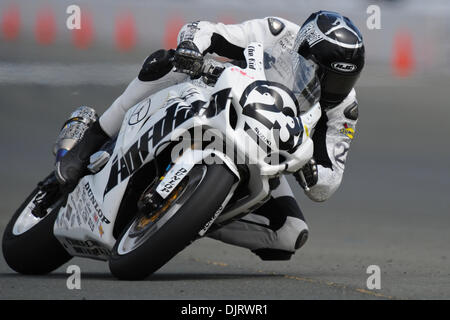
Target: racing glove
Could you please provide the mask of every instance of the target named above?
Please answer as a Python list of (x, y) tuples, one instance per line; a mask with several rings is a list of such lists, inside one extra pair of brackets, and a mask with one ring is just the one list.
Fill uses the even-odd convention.
[(175, 52), (174, 59), (174, 65), (177, 72), (185, 73), (191, 76), (191, 78), (196, 78), (200, 76), (202, 71), (203, 61), (203, 56), (200, 52), (196, 45), (191, 41), (182, 41), (178, 46)]
[(304, 165), (301, 169), (294, 173), (294, 176), (303, 189), (307, 191), (309, 190), (309, 188), (317, 184), (318, 178), (318, 173), (316, 161), (312, 158), (311, 158), (308, 163)]

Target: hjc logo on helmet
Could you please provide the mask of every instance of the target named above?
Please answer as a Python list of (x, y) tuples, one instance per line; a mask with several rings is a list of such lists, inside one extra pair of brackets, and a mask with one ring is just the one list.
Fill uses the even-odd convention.
[(357, 66), (353, 64), (349, 63), (339, 62), (335, 62), (331, 64), (331, 65), (333, 69), (343, 72), (351, 72), (356, 70), (357, 68)]

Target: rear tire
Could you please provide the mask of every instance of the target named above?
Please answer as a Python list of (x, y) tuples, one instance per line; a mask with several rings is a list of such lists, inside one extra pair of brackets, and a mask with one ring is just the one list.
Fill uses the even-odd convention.
[(72, 258), (55, 237), (53, 233), (53, 227), (61, 205), (58, 205), (40, 221), (29, 229), (20, 234), (14, 234), (13, 229), (19, 217), (34, 198), (40, 189), (36, 188), (15, 213), (5, 229), (3, 236), (2, 249), (4, 258), (10, 268), (19, 273), (33, 275), (47, 274), (64, 264)]
[(207, 167), (205, 175), (203, 179), (189, 198), (176, 212), (167, 222), (136, 248), (129, 252), (120, 254), (119, 247), (121, 243), (121, 239), (125, 236), (137, 218), (132, 221), (117, 240), (113, 250), (113, 254), (110, 259), (109, 266), (112, 273), (115, 277), (125, 280), (136, 280), (143, 279), (155, 272), (198, 237), (198, 233), (213, 217), (223, 203), (233, 184), (235, 177), (225, 166), (214, 164)]

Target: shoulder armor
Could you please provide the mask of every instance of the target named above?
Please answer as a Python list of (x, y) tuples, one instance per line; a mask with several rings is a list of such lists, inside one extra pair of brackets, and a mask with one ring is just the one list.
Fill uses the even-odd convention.
[(284, 23), (279, 20), (279, 19), (271, 17), (272, 18), (268, 18), (268, 22), (269, 28), (272, 34), (275, 36), (279, 35), (283, 30), (285, 27)]
[(351, 120), (357, 120), (358, 118), (358, 103), (355, 101), (347, 107), (345, 108), (344, 113), (345, 117)]

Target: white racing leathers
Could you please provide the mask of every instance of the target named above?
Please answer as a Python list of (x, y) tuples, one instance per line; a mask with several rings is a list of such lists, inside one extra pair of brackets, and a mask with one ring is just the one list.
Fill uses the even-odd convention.
[[(306, 242), (308, 230), (305, 220), (285, 177), (281, 177), (279, 185), (274, 191), (270, 200), (257, 210), (209, 234), (209, 236), (227, 243), (247, 248), (255, 252), (263, 259), (286, 259)], [(187, 24), (179, 31), (178, 42), (193, 41), (203, 54), (214, 54), (236, 60), (244, 60), (243, 50), (251, 42), (260, 42), (265, 47), (279, 46), (289, 49), (294, 49), (294, 42), (300, 26), (281, 18), (269, 17), (261, 19), (256, 19), (233, 25), (200, 21)], [(358, 113), (358, 108), (354, 89), (348, 97), (340, 104), (324, 112), (313, 134), (314, 148), (314, 157), (318, 165), (318, 182), (305, 194), (314, 201), (323, 201), (329, 198), (337, 189), (341, 183), (350, 144), (354, 136)], [(186, 75), (174, 72), (173, 69), (160, 75), (147, 77), (140, 76), (133, 80), (124, 92), (100, 118), (101, 127), (111, 136), (117, 133), (126, 111), (139, 101), (165, 87), (176, 84), (186, 79)], [(147, 63), (151, 63), (155, 60), (147, 58), (142, 70)]]

